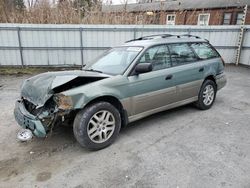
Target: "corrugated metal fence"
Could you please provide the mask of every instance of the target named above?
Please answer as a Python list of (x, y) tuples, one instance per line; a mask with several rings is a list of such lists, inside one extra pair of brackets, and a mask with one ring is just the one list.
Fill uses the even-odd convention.
[[(236, 51), (238, 46), (238, 42), (240, 30), (240, 26), (175, 26), (153, 25), (142, 26), (130, 25), (59, 25), (13, 24), (0, 24), (0, 65), (17, 66), (72, 66), (86, 64), (108, 48), (119, 45), (128, 40), (152, 34), (170, 33), (171, 34), (189, 34), (196, 35), (209, 40), (221, 54), (227, 63), (235, 63), (236, 59)], [(245, 26), (244, 41), (241, 49), (240, 64), (250, 65), (250, 26)]]

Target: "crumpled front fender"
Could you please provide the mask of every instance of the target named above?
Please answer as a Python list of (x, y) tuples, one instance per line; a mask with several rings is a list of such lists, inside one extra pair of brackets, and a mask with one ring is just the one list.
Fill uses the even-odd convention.
[(119, 92), (119, 91), (112, 88), (103, 87), (99, 85), (99, 86), (90, 88), (86, 86), (81, 87), (72, 89), (61, 93), (66, 96), (70, 96), (72, 100), (73, 105), (73, 109), (81, 109), (85, 107), (89, 102), (99, 97), (107, 96), (111, 96), (117, 98), (117, 99), (121, 99), (122, 97), (122, 93)]

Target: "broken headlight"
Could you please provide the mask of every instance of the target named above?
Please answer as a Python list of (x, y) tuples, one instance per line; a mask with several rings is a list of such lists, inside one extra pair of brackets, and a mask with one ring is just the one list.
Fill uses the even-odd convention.
[(63, 110), (68, 110), (72, 109), (73, 105), (72, 98), (70, 96), (66, 96), (62, 94), (56, 94), (54, 97), (54, 101), (56, 102), (58, 109)]

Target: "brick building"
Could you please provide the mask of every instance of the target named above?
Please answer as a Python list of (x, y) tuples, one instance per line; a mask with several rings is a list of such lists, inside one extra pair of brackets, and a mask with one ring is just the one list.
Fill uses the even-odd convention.
[(104, 15), (110, 17), (111, 23), (118, 24), (156, 24), (179, 25), (236, 25), (242, 23), (242, 19), (244, 15), (244, 8), (247, 4), (249, 7), (246, 16), (245, 24), (250, 24), (250, 0), (167, 0), (163, 1), (157, 0), (149, 0), (145, 1), (142, 0), (137, 3), (133, 4), (111, 5), (102, 5), (102, 11)]

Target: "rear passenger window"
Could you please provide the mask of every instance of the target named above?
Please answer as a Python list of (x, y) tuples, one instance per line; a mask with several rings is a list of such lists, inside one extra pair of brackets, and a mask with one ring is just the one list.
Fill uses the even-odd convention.
[(180, 43), (182, 44), (170, 44), (169, 46), (168, 44), (171, 57), (172, 62), (172, 66), (176, 66), (185, 64), (199, 60), (188, 44), (184, 43)]
[(193, 43), (195, 44), (191, 44), (191, 46), (194, 50), (200, 59), (208, 59), (212, 58), (219, 57), (218, 53), (213, 49), (212, 48), (208, 43)]
[(148, 49), (141, 58), (140, 57), (139, 63), (152, 63), (153, 69), (153, 71), (159, 70), (171, 67), (170, 55), (169, 54), (168, 49), (166, 45), (161, 45), (159, 46), (155, 46)]

